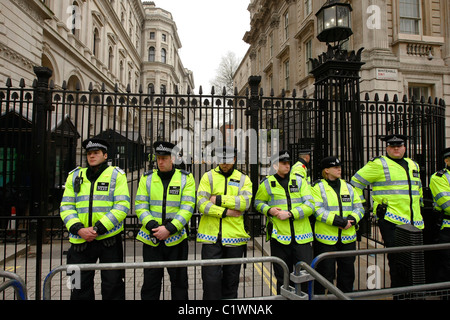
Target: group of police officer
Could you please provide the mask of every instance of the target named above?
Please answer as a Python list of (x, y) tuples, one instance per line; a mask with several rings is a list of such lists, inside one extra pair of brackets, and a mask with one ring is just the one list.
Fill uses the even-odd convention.
[[(387, 154), (371, 160), (353, 176), (350, 183), (341, 178), (341, 161), (335, 157), (328, 157), (321, 160), (322, 179), (309, 183), (307, 169), (309, 157), (304, 157), (293, 165), (290, 152), (282, 150), (272, 158), (273, 173), (260, 182), (254, 200), (255, 209), (266, 217), (267, 239), (270, 243), (271, 254), (286, 262), (291, 272), (298, 261), (311, 263), (313, 256), (325, 252), (356, 249), (356, 226), (364, 215), (364, 189), (371, 184), (373, 205), (384, 242), (388, 246), (394, 246), (395, 229), (398, 224), (411, 224), (420, 229), (425, 228), (420, 210), (422, 203), (422, 187), (417, 163), (406, 157), (405, 137), (401, 135), (384, 136)], [(236, 169), (236, 150), (231, 147), (216, 148), (218, 166), (202, 175), (197, 191), (193, 175), (174, 166), (176, 147), (170, 142), (158, 141), (153, 144), (158, 168), (146, 172), (140, 179), (135, 199), (136, 213), (142, 226), (136, 238), (143, 243), (143, 261), (171, 261), (188, 259), (187, 226), (196, 206), (201, 215), (196, 240), (202, 244), (201, 259), (237, 258), (243, 256), (250, 236), (245, 230), (243, 213), (249, 210), (252, 200), (252, 183), (248, 176)], [(125, 174), (121, 169), (107, 165), (108, 142), (98, 139), (87, 139), (82, 143), (87, 153), (88, 168), (75, 168), (68, 176), (60, 210), (61, 216), (70, 234), (71, 245), (67, 259), (67, 264), (123, 262), (123, 250), (120, 235), (131, 201)], [(240, 269), (239, 265), (202, 266), (203, 299), (228, 299), (237, 297)], [(337, 280), (337, 287), (346, 292), (352, 291), (355, 277), (353, 257), (323, 260), (317, 269), (329, 281)], [(433, 175), (430, 184), (437, 210), (450, 213), (450, 172), (446, 167)], [(124, 270), (102, 270), (102, 299), (125, 299)], [(144, 269), (144, 280), (141, 291), (141, 299), (159, 299), (164, 269)], [(168, 269), (171, 285), (172, 299), (188, 299), (188, 276), (186, 267)], [(86, 271), (81, 274), (81, 287), (72, 289), (71, 299), (94, 299), (93, 285), (94, 271)], [(443, 219), (441, 242), (450, 242), (450, 220)], [(274, 265), (278, 293), (283, 280), (283, 271), (280, 266)], [(395, 265), (390, 263), (391, 282), (394, 287), (398, 277)], [(448, 253), (442, 266), (448, 268), (441, 273), (448, 275), (450, 257)], [(450, 167), (450, 147), (443, 156)], [(316, 283), (316, 293), (323, 293), (325, 288)]]

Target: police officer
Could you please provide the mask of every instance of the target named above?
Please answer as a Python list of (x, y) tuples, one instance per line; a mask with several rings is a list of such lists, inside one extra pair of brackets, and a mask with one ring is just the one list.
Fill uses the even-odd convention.
[[(197, 193), (197, 206), (201, 216), (196, 240), (202, 244), (202, 259), (241, 258), (245, 253), (247, 241), (251, 238), (245, 230), (243, 213), (250, 208), (252, 193), (252, 184), (249, 177), (235, 168), (236, 156), (236, 148), (225, 146), (214, 149), (218, 164), (217, 167), (207, 172), (202, 176)], [(202, 267), (203, 293), (203, 299), (226, 299), (237, 298), (237, 292), (241, 265), (212, 266)]]
[[(317, 256), (326, 252), (337, 251), (356, 250), (356, 234), (355, 225), (360, 221), (364, 214), (364, 210), (359, 196), (352, 185), (341, 179), (341, 163), (337, 157), (325, 157), (320, 163), (323, 179), (314, 182), (312, 189), (315, 205), (315, 215), (316, 219), (315, 228), (315, 239), (314, 254)], [(317, 269), (328, 281), (333, 282), (336, 277), (336, 273), (335, 268), (337, 263), (337, 287), (344, 292), (351, 292), (353, 289), (353, 284), (355, 277), (354, 264), (355, 256), (332, 259), (326, 259), (318, 264)], [(316, 281), (315, 286), (315, 293), (320, 294), (324, 293), (324, 287)]]
[(309, 149), (301, 149), (303, 150), (299, 150), (298, 159), (298, 160), (292, 167), (291, 171), (294, 173), (298, 173), (304, 177), (304, 179), (305, 177), (310, 184), (310, 180), (311, 179), (309, 175), (308, 169), (311, 158), (311, 150)]
[[(185, 228), (193, 213), (195, 204), (195, 181), (192, 175), (186, 171), (175, 168), (174, 161), (177, 153), (173, 143), (162, 141), (158, 141), (153, 144), (155, 152), (158, 169), (154, 169), (147, 172), (141, 177), (135, 200), (136, 213), (142, 225), (136, 239), (143, 242), (143, 258), (144, 262), (159, 261), (188, 260), (188, 240)], [(161, 291), (161, 285), (164, 269), (153, 269), (145, 268), (144, 273), (144, 280), (141, 291), (141, 300), (159, 300)], [(168, 268), (171, 284), (171, 294), (173, 300), (188, 300), (188, 284), (187, 267), (180, 268)]]
[[(69, 240), (72, 244), (68, 252), (67, 263), (72, 264), (97, 263), (98, 258), (103, 263), (123, 262), (123, 251), (121, 233), (124, 227), (123, 222), (130, 208), (130, 200), (126, 174), (120, 169), (107, 164), (109, 144), (105, 140), (92, 138), (83, 141), (82, 145), (87, 153), (88, 168), (79, 167), (70, 172), (66, 182), (60, 209), (60, 215), (70, 233)], [(101, 275), (102, 281), (101, 290), (103, 299), (108, 300), (125, 299), (124, 270), (102, 270)], [(93, 282), (95, 271), (82, 271), (81, 276), (81, 287), (72, 289), (71, 299), (78, 300), (95, 299)]]
[[(450, 243), (450, 148), (446, 148), (443, 153), (443, 157), (446, 167), (434, 173), (431, 177), (429, 186), (433, 196), (434, 206), (440, 216), (438, 220), (441, 227), (438, 236), (438, 243)], [(438, 268), (437, 279), (439, 281), (450, 281), (450, 250), (441, 250), (439, 259), (440, 263)]]
[[(367, 186), (371, 184), (373, 188), (372, 194), (373, 204), (373, 211), (376, 215), (381, 234), (386, 247), (391, 247), (395, 245), (395, 230), (397, 225), (406, 224), (410, 224), (420, 229), (424, 229), (424, 223), (420, 209), (423, 204), (423, 196), (419, 165), (410, 158), (405, 157), (406, 148), (405, 143), (407, 138), (403, 135), (394, 134), (385, 136), (382, 140), (387, 143), (386, 151), (387, 155), (377, 157), (371, 160), (352, 177), (351, 182), (358, 192), (364, 203), (363, 191)], [(398, 281), (400, 274), (392, 260), (392, 254), (388, 254), (388, 258), (391, 278), (391, 287), (399, 286)]]
[[(313, 240), (313, 235), (310, 222), (308, 217), (312, 215), (314, 211), (314, 203), (310, 186), (304, 177), (297, 173), (291, 173), (290, 168), (291, 155), (287, 150), (282, 150), (272, 158), (272, 165), (276, 173), (267, 177), (260, 183), (255, 199), (255, 204), (256, 210), (266, 216), (267, 238), (270, 242), (271, 254), (282, 259), (288, 266), (291, 273), (294, 265), (300, 261), (311, 263), (312, 259), (312, 249), (311, 244)], [(279, 294), (283, 279), (283, 269), (275, 263), (274, 270), (277, 281), (277, 291)]]

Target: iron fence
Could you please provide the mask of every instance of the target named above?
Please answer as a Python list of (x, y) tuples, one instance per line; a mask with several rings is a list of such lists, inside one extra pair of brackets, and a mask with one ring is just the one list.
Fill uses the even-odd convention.
[[(91, 85), (87, 91), (71, 90), (63, 83), (59, 88), (49, 81), (52, 72), (45, 68), (34, 68), (38, 79), (29, 87), (22, 81), (15, 87), (9, 79), (0, 92), (0, 217), (0, 229), (4, 231), (3, 243), (10, 243), (7, 230), (16, 215), (19, 230), (22, 224), (30, 244), (44, 244), (49, 229), (64, 240), (64, 227), (47, 227), (48, 223), (61, 224), (57, 217), (66, 177), (74, 167), (87, 165), (80, 143), (89, 137), (103, 137), (110, 141), (109, 162), (122, 168), (127, 174), (131, 197), (135, 195), (139, 179), (143, 173), (154, 167), (152, 144), (158, 140), (170, 140), (182, 147), (177, 165), (191, 171), (198, 185), (203, 174), (215, 166), (213, 147), (222, 144), (232, 144), (239, 150), (237, 168), (250, 175), (255, 193), (261, 178), (270, 173), (270, 156), (281, 149), (289, 149), (295, 157), (301, 149), (311, 149), (310, 173), (312, 182), (319, 177), (319, 164), (322, 156), (337, 155), (343, 161), (343, 178), (348, 179), (365, 163), (373, 157), (383, 154), (384, 148), (379, 139), (386, 134), (401, 133), (409, 137), (407, 148), (408, 156), (419, 162), (426, 207), (423, 214), (431, 216), (431, 195), (428, 185), (430, 175), (442, 167), (440, 153), (445, 147), (445, 103), (442, 99), (422, 98), (375, 97), (353, 98), (360, 91), (341, 91), (331, 86), (330, 95), (323, 97), (319, 88), (313, 97), (308, 97), (305, 92), (299, 96), (295, 90), (277, 95), (272, 92), (267, 95), (260, 89), (260, 77), (250, 77), (248, 88), (243, 95), (211, 92), (205, 95), (201, 89), (199, 93), (159, 92), (138, 90), (134, 92), (107, 91), (104, 86), (98, 91)], [(360, 227), (359, 236), (376, 244), (379, 239), (368, 200), (367, 214)], [(252, 238), (264, 233), (264, 222), (257, 213), (249, 212), (249, 225), (257, 226)], [(133, 200), (126, 232), (130, 239), (138, 225), (134, 215)], [(41, 263), (36, 262), (35, 280), (42, 276)], [(40, 282), (36, 280), (36, 297), (40, 298)], [(192, 219), (190, 228), (195, 231), (197, 220)], [(42, 256), (42, 248), (36, 248), (36, 257)], [(19, 237), (13, 240), (17, 247), (23, 239)], [(369, 201), (371, 189), (367, 189), (366, 196)], [(64, 246), (63, 241), (56, 246)]]

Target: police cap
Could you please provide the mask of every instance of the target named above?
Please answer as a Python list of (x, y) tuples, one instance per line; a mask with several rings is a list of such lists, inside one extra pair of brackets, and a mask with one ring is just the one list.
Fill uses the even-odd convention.
[(386, 142), (388, 146), (400, 146), (404, 145), (407, 139), (405, 135), (397, 134), (392, 134), (384, 137), (381, 140)]
[(158, 155), (162, 156), (167, 155), (172, 155), (172, 153), (175, 147), (176, 146), (172, 143), (164, 141), (158, 141), (154, 142), (153, 146), (155, 150), (155, 154)]
[(329, 156), (331, 157), (327, 157), (321, 160), (320, 164), (321, 170), (327, 169), (328, 168), (337, 166), (341, 166), (341, 162), (340, 161), (337, 157), (333, 156)]
[(217, 162), (220, 164), (234, 163), (234, 158), (236, 157), (237, 153), (237, 149), (233, 147), (229, 146), (223, 146), (215, 148), (215, 155), (217, 158)]
[(107, 152), (109, 146), (108, 142), (102, 139), (96, 138), (90, 138), (85, 140), (82, 142), (82, 146), (88, 153), (88, 151), (103, 150), (106, 152)]
[(291, 155), (289, 151), (287, 150), (282, 150), (277, 154), (273, 155), (271, 159), (272, 164), (279, 163), (277, 162), (284, 161), (289, 161), (289, 163), (292, 159), (291, 160)]
[(448, 158), (446, 157), (450, 157), (450, 147), (445, 149), (444, 148), (443, 155), (443, 159)]

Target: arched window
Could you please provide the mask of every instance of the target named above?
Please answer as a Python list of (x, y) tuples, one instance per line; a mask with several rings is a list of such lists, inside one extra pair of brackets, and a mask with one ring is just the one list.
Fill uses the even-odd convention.
[(98, 57), (99, 53), (100, 39), (99, 32), (97, 28), (94, 29), (93, 38), (93, 55), (97, 57)]
[(109, 47), (108, 65), (108, 70), (112, 72), (113, 71), (112, 69), (114, 56), (113, 53), (113, 48), (111, 47)]
[(71, 9), (71, 24), (70, 28), (73, 35), (77, 38), (79, 38), (80, 34), (81, 24), (81, 9), (77, 2), (73, 0), (72, 5), (72, 6), (67, 9), (68, 13), (69, 13)]
[(152, 83), (151, 82), (148, 86), (148, 94), (150, 94), (154, 93), (154, 84)]
[(154, 62), (155, 60), (155, 49), (154, 47), (150, 47), (149, 50), (149, 56), (148, 58), (149, 62)]
[(167, 59), (166, 61), (166, 50), (163, 48), (161, 51), (161, 61), (162, 63), (166, 63)]
[(123, 61), (120, 61), (120, 71), (119, 69), (120, 73), (119, 74), (120, 82), (123, 83), (124, 71), (124, 66)]
[(159, 140), (163, 140), (164, 138), (164, 122), (161, 121), (159, 124), (157, 136), (158, 141)]

